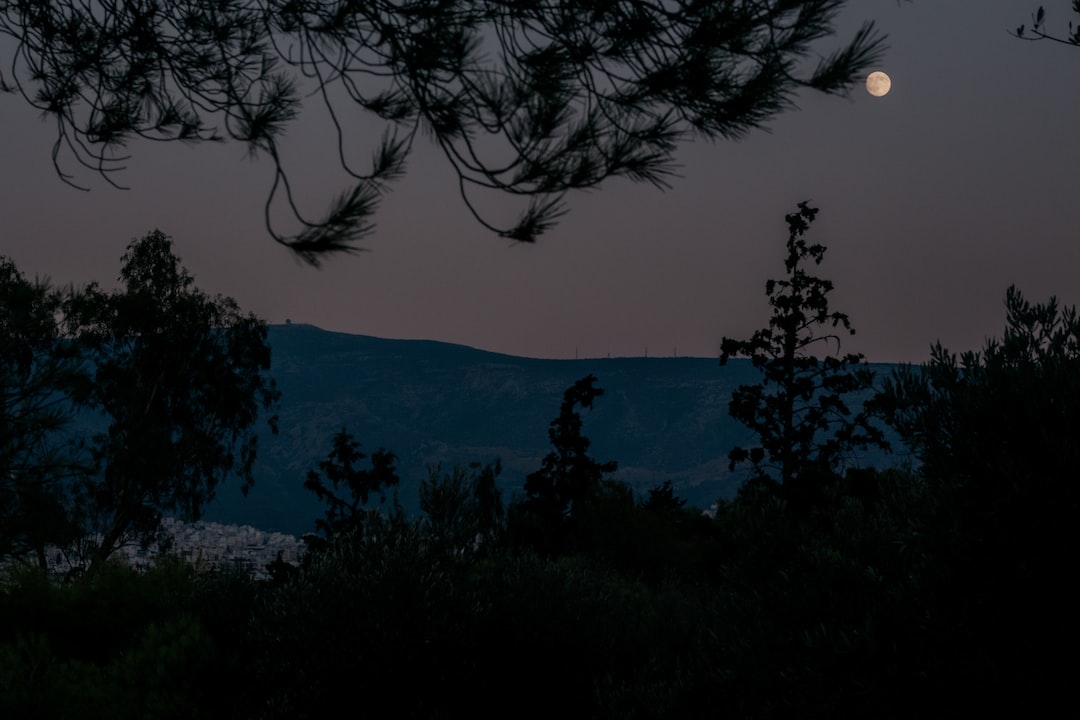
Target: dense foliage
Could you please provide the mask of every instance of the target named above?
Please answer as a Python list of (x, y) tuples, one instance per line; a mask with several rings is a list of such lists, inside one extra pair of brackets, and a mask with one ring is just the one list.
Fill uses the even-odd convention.
[[(203, 294), (172, 251), (171, 240), (158, 230), (130, 243), (122, 261), (119, 291), (105, 292), (97, 284), (60, 291), (26, 281), (8, 260), (0, 264), (0, 295), (2, 299), (0, 381), (3, 396), (0, 415), (0, 498), (6, 501), (0, 516), (0, 560), (33, 551), (43, 568), (45, 544), (69, 551), (92, 572), (123, 544), (153, 542), (164, 513), (196, 520), (222, 480), (235, 473), (248, 488), (257, 446), (256, 422), (277, 402), (278, 393), (269, 375), (270, 355), (264, 322), (241, 311), (232, 299)], [(69, 423), (76, 412), (83, 413), (83, 430), (76, 433)]]
[(46, 544), (71, 541), (78, 534), (64, 508), (64, 483), (81, 471), (83, 463), (59, 437), (73, 411), (66, 398), (85, 384), (78, 354), (65, 342), (62, 324), (63, 293), (40, 281), (29, 282), (10, 260), (0, 257), (0, 442), (0, 558), (33, 554), (43, 567)]
[[(435, 467), (421, 489), (422, 518), (410, 518), (397, 502), (372, 502), (396, 486), (391, 454), (379, 451), (366, 469), (358, 443), (343, 429), (307, 480), (327, 505), (327, 517), (299, 566), (276, 562), (266, 581), (229, 570), (209, 570), (165, 556), (150, 572), (135, 572), (114, 559), (80, 582), (57, 582), (29, 564), (13, 567), (0, 586), (0, 716), (60, 718), (151, 717), (317, 718), (354, 708), (376, 715), (431, 718), (491, 716), (629, 718), (920, 717), (948, 712), (1044, 715), (1069, 702), (1075, 663), (1061, 652), (1079, 639), (1068, 573), (1075, 549), (1077, 434), (1080, 429), (1080, 326), (1075, 309), (1029, 302), (1010, 288), (1005, 333), (979, 351), (955, 356), (937, 346), (922, 368), (903, 367), (887, 380), (869, 407), (906, 439), (918, 468), (847, 469), (827, 464), (816, 468), (814, 493), (794, 498), (766, 482), (750, 482), (708, 515), (685, 506), (668, 483), (639, 498), (606, 475), (614, 466), (591, 459), (581, 411), (603, 400), (597, 377), (588, 376), (571, 385), (548, 432), (554, 449), (505, 509), (495, 481), (500, 466)], [(30, 318), (49, 316), (49, 294), (11, 274), (12, 286), (29, 298)], [(33, 389), (34, 369), (11, 363), (2, 377)], [(34, 458), (10, 443), (3, 458)], [(817, 308), (810, 295), (800, 301), (806, 318)]]
[[(430, 137), (456, 175), (463, 203), (486, 229), (519, 241), (533, 241), (563, 213), (562, 196), (569, 190), (595, 187), (614, 176), (666, 186), (680, 140), (739, 137), (793, 106), (795, 94), (806, 87), (826, 93), (846, 93), (883, 52), (883, 39), (868, 22), (835, 47), (824, 47), (847, 0), (688, 0), (623, 2), (568, 0), (350, 0), (189, 0), (162, 2), (55, 0), (51, 2), (0, 1), (1, 49), (0, 91), (10, 90), (57, 125), (53, 158), (62, 178), (74, 185), (75, 177), (61, 169), (71, 161), (115, 184), (135, 138), (192, 144), (230, 139), (272, 162), (273, 176), (265, 217), (271, 236), (314, 264), (330, 253), (356, 250), (355, 241), (370, 232), (378, 201), (401, 175), (418, 138)], [(346, 188), (319, 221), (301, 212), (285, 169), (280, 141), (299, 113), (321, 103), (326, 130), (334, 135)], [(486, 192), (525, 201), (519, 220), (503, 226), (482, 217), (478, 209)], [(293, 212), (300, 228), (294, 235), (273, 228), (271, 206), (277, 201)], [(355, 150), (359, 117), (385, 128)]]

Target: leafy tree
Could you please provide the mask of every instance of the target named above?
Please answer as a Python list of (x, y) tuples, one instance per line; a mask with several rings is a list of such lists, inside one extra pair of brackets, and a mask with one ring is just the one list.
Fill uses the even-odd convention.
[(1080, 464), (1080, 449), (1074, 441), (1080, 431), (1080, 324), (1075, 307), (1060, 308), (1055, 298), (1041, 304), (1030, 304), (1013, 285), (1006, 292), (1006, 327), (1001, 340), (989, 340), (981, 352), (967, 351), (958, 357), (937, 344), (932, 348), (930, 362), (918, 369), (902, 365), (886, 382), (876, 400), (888, 420), (916, 452), (927, 476), (975, 482), (973, 489), (993, 503), (1015, 503), (1015, 493), (1031, 494), (1040, 504), (1052, 498), (1037, 488), (1049, 483), (1076, 501), (1074, 489), (1059, 482)]
[[(234, 300), (219, 296), (211, 298), (195, 287), (194, 280), (173, 253), (170, 238), (156, 230), (129, 245), (119, 274), (123, 289), (109, 294), (93, 283), (70, 306), (70, 316), (78, 341), (94, 368), (86, 404), (107, 418), (108, 429), (92, 438), (92, 450), (100, 471), (78, 486), (77, 499), (88, 529), (101, 535), (92, 548), (92, 569), (121, 545), (133, 541), (150, 543), (164, 513), (174, 513), (185, 519), (197, 519), (222, 479), (233, 472), (240, 476), (245, 494), (253, 482), (252, 467), (257, 450), (256, 419), (275, 404), (280, 394), (267, 374), (270, 362), (265, 323), (240, 311)], [(269, 418), (270, 426), (276, 433), (276, 417)]]
[[(400, 176), (418, 134), (429, 135), (456, 173), (463, 202), (486, 228), (514, 240), (532, 241), (562, 213), (561, 197), (567, 190), (594, 187), (614, 175), (665, 186), (677, 144), (691, 136), (737, 138), (793, 105), (793, 94), (806, 87), (827, 93), (846, 93), (883, 51), (883, 39), (868, 22), (835, 51), (808, 66), (803, 58), (831, 36), (845, 0), (658, 1), (562, 0), (371, 0), (328, 3), (311, 0), (190, 0), (166, 3), (60, 2), (0, 2), (0, 33), (16, 40), (0, 84), (55, 120), (58, 130), (54, 158), (63, 151), (110, 182), (129, 157), (122, 149), (134, 137), (191, 143), (229, 139), (245, 143), (251, 153), (269, 156), (275, 169), (265, 218), (270, 234), (313, 264), (329, 253), (355, 250), (354, 242), (371, 230), (372, 213), (389, 182)], [(297, 207), (279, 150), (280, 138), (301, 110), (301, 93), (319, 97), (337, 139), (341, 165), (355, 184), (334, 201), (323, 220), (305, 219)], [(366, 112), (386, 125), (369, 165), (361, 167), (349, 151), (342, 111)], [(473, 195), (489, 190), (530, 199), (518, 222), (499, 228), (478, 215)], [(272, 228), (269, 210), (279, 192), (303, 227), (290, 237)]]
[[(724, 364), (732, 357), (748, 357), (764, 376), (760, 384), (740, 386), (733, 394), (728, 413), (756, 433), (762, 445), (748, 450), (738, 446), (730, 452), (731, 467), (748, 459), (753, 465), (756, 479), (770, 481), (764, 463), (766, 458), (779, 473), (779, 482), (790, 491), (792, 481), (836, 469), (850, 451), (872, 445), (885, 446), (882, 432), (870, 423), (867, 409), (853, 415), (843, 396), (872, 388), (873, 374), (865, 365), (861, 354), (840, 355), (839, 329), (854, 335), (847, 314), (829, 310), (828, 299), (833, 283), (807, 273), (806, 263), (821, 264), (826, 248), (820, 244), (808, 244), (804, 237), (819, 210), (800, 202), (797, 212), (786, 215), (789, 232), (785, 262), (786, 279), (766, 281), (766, 293), (773, 311), (768, 327), (755, 332), (749, 340), (722, 339), (720, 364)], [(816, 348), (835, 344), (835, 352), (820, 358), (812, 353)]]
[(77, 355), (63, 337), (63, 293), (50, 287), (46, 281), (28, 282), (11, 261), (0, 256), (0, 558), (33, 552), (40, 567), (46, 565), (45, 546), (49, 544), (64, 545), (75, 533), (65, 501), (64, 484), (84, 469), (70, 441), (65, 443), (61, 433), (69, 423), (73, 409), (71, 394), (77, 391), (84, 378)]
[[(1033, 305), (1013, 286), (1006, 291), (1006, 327), (1000, 339), (989, 340), (982, 350), (952, 354), (937, 343), (922, 368), (904, 366), (893, 373), (876, 399), (888, 421), (917, 453), (921, 474), (940, 508), (920, 532), (931, 540), (929, 565), (935, 573), (923, 587), (934, 592), (936, 649), (943, 666), (957, 668), (949, 684), (965, 695), (991, 681), (1011, 689), (992, 700), (996, 706), (1012, 709), (1059, 702), (1070, 671), (1057, 662), (1058, 650), (1080, 641), (1067, 567), (1074, 561), (1075, 519), (1080, 503), (1075, 477), (1080, 458), (1080, 321), (1075, 307), (1061, 308), (1055, 299)], [(1001, 623), (1004, 618), (1023, 618), (1023, 623)]]
[[(310, 470), (303, 485), (315, 494), (320, 501), (326, 504), (325, 518), (316, 520), (316, 528), (329, 538), (354, 530), (362, 529), (365, 516), (365, 507), (372, 493), (379, 493), (381, 503), (386, 499), (386, 490), (397, 486), (399, 481), (394, 464), (395, 458), (393, 454), (382, 449), (376, 451), (371, 455), (371, 469), (360, 469), (360, 462), (367, 457), (360, 449), (360, 444), (344, 429), (336, 433), (332, 441), (332, 449), (326, 460), (320, 461), (317, 469)], [(345, 490), (349, 495), (337, 494)]]
[[(1048, 40), (1069, 45), (1080, 46), (1080, 21), (1075, 24), (1071, 19), (1068, 23), (1068, 31), (1064, 35), (1047, 32), (1047, 17), (1044, 7), (1040, 5), (1032, 16), (1030, 28), (1023, 24), (1019, 25), (1015, 32), (1016, 37), (1031, 41)], [(1080, 0), (1072, 0), (1072, 12), (1080, 16)]]

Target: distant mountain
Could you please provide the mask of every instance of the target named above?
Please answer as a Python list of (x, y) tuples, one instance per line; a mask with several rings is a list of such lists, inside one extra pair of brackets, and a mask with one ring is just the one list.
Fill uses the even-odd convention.
[(736, 360), (721, 368), (716, 358), (619, 358), (564, 360), (525, 359), (432, 341), (392, 340), (330, 332), (306, 324), (271, 325), (272, 373), (282, 393), (278, 436), (262, 433), (255, 470), (256, 484), (245, 500), (234, 483), (223, 484), (205, 519), (296, 534), (310, 532), (322, 509), (302, 484), (308, 470), (329, 453), (331, 436), (343, 428), (352, 433), (366, 453), (382, 447), (397, 454), (403, 504), (415, 510), (418, 486), (432, 464), (502, 461), (504, 498), (510, 500), (549, 450), (548, 425), (557, 416), (565, 389), (591, 372), (605, 392), (584, 416), (584, 434), (592, 441), (591, 454), (599, 461), (618, 460), (617, 477), (640, 494), (670, 479), (678, 494), (701, 508), (734, 494), (746, 471), (728, 472), (726, 455), (733, 445), (752, 442), (750, 433), (726, 414), (733, 389), (760, 379), (748, 360)]

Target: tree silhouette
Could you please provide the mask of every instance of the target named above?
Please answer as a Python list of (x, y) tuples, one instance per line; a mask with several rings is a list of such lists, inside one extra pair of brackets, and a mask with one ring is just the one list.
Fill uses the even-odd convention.
[[(331, 451), (326, 460), (320, 461), (316, 470), (310, 470), (303, 485), (326, 505), (325, 517), (316, 520), (316, 528), (328, 539), (351, 530), (363, 529), (365, 508), (372, 493), (379, 493), (381, 502), (385, 500), (385, 490), (398, 486), (399, 480), (394, 466), (395, 456), (384, 450), (378, 450), (371, 456), (371, 469), (361, 469), (358, 464), (367, 457), (360, 449), (360, 445), (346, 430), (340, 430), (333, 438)], [(348, 495), (338, 494), (342, 491), (347, 491)]]
[(603, 394), (603, 389), (594, 386), (597, 378), (591, 374), (575, 382), (565, 392), (558, 417), (551, 422), (547, 433), (554, 449), (544, 457), (541, 468), (527, 475), (524, 487), (526, 498), (510, 508), (509, 533), (520, 541), (549, 553), (558, 553), (565, 550), (590, 501), (598, 500), (603, 491), (604, 476), (618, 469), (615, 461), (600, 463), (587, 454), (591, 441), (582, 434), (582, 419), (576, 408), (592, 409), (593, 400)]
[(62, 432), (69, 427), (74, 408), (72, 397), (85, 383), (85, 375), (72, 344), (65, 342), (63, 324), (64, 294), (43, 281), (28, 282), (11, 261), (0, 256), (0, 558), (33, 553), (39, 565), (45, 569), (45, 545), (63, 546), (77, 534), (66, 502), (65, 485), (87, 468), (70, 438), (64, 438)]
[(1045, 303), (1031, 304), (1013, 285), (1006, 292), (1007, 326), (1001, 339), (988, 341), (981, 352), (967, 351), (958, 357), (937, 344), (931, 349), (931, 361), (919, 369), (903, 365), (888, 378), (876, 399), (886, 417), (918, 454), (926, 474), (942, 478), (980, 478), (980, 493), (990, 497), (989, 478), (997, 478), (1011, 494), (1019, 477), (1040, 483), (1057, 483), (1080, 463), (1080, 448), (1073, 439), (1080, 433), (1080, 320), (1075, 307), (1060, 308), (1054, 297)]
[[(1080, 635), (1066, 569), (1075, 559), (1075, 520), (1080, 504), (1076, 473), (1080, 458), (1080, 321), (1075, 307), (1061, 308), (1053, 297), (1044, 303), (1031, 303), (1013, 286), (1006, 292), (1006, 328), (1001, 338), (987, 341), (982, 350), (955, 354), (935, 343), (930, 361), (917, 368), (902, 366), (893, 373), (876, 399), (886, 419), (915, 451), (920, 462), (919, 471), (938, 506), (920, 532), (927, 538), (933, 577), (921, 586), (935, 588), (942, 648), (961, 656), (949, 665), (973, 667), (973, 672), (960, 674), (959, 692), (966, 697), (993, 677), (1017, 690), (994, 700), (995, 706), (1030, 707), (1031, 701), (1048, 703), (1067, 682), (1069, 670), (1056, 662), (1058, 647), (1075, 645)], [(1026, 618), (1022, 624), (1001, 623), (1003, 617)]]
[(687, 501), (675, 495), (671, 480), (665, 480), (662, 484), (653, 488), (648, 491), (648, 497), (641, 505), (643, 509), (663, 514), (677, 512), (685, 505)]
[[(1047, 40), (1059, 43), (1075, 46), (1080, 46), (1080, 22), (1074, 23), (1071, 19), (1068, 23), (1068, 32), (1062, 35), (1047, 32), (1046, 27), (1047, 16), (1044, 7), (1040, 5), (1032, 15), (1030, 28), (1025, 24), (1019, 25), (1014, 33), (1016, 37), (1031, 41)], [(1080, 0), (1072, 0), (1072, 12), (1080, 16)]]
[(503, 508), (501, 494), (496, 484), (496, 478), (501, 472), (501, 464), (497, 459), (494, 464), (471, 463), (468, 467), (456, 465), (449, 471), (444, 471), (439, 463), (429, 468), (429, 477), (419, 486), (419, 504), (426, 517), (424, 526), (428, 533), (455, 552), (471, 549), (479, 543), (495, 541), (503, 529)]
[[(748, 460), (753, 464), (756, 478), (768, 479), (763, 462), (767, 459), (779, 472), (779, 482), (786, 487), (801, 476), (833, 470), (852, 449), (885, 444), (881, 431), (870, 423), (867, 409), (853, 415), (844, 400), (846, 394), (872, 388), (873, 373), (866, 367), (861, 354), (839, 355), (840, 339), (835, 328), (854, 335), (847, 314), (830, 311), (827, 297), (833, 288), (832, 282), (806, 273), (807, 261), (820, 265), (826, 249), (822, 244), (808, 244), (803, 238), (819, 210), (801, 202), (797, 212), (786, 215), (789, 232), (785, 262), (786, 280), (767, 280), (766, 291), (773, 313), (767, 328), (756, 331), (749, 340), (722, 339), (721, 366), (732, 357), (748, 357), (764, 376), (760, 384), (740, 386), (733, 394), (728, 413), (756, 433), (762, 446), (749, 449), (735, 447), (729, 455), (732, 470), (737, 463)], [(835, 344), (835, 352), (820, 358), (811, 353), (815, 348)]]
[[(401, 175), (417, 136), (428, 134), (455, 171), (463, 201), (483, 226), (509, 239), (532, 241), (560, 216), (565, 191), (593, 187), (614, 175), (665, 186), (678, 142), (693, 136), (737, 138), (794, 105), (793, 94), (804, 87), (828, 93), (845, 93), (884, 50), (883, 39), (868, 22), (835, 51), (808, 65), (804, 59), (831, 35), (845, 0), (634, 1), (588, 0), (354, 0), (330, 3), (311, 0), (189, 0), (169, 3), (60, 0), (46, 3), (0, 2), (0, 33), (16, 40), (0, 84), (57, 122), (54, 162), (63, 180), (76, 183), (58, 164), (63, 153), (118, 186), (114, 178), (127, 162), (126, 145), (135, 137), (192, 143), (232, 139), (271, 159), (275, 168), (264, 219), (271, 236), (314, 264), (329, 253), (355, 251), (355, 242), (372, 229), (371, 218), (389, 183)], [(321, 221), (306, 219), (297, 207), (279, 150), (280, 138), (300, 111), (302, 93), (319, 97), (337, 140), (340, 163), (352, 181)], [(341, 113), (360, 110), (386, 125), (369, 163), (357, 163)], [(473, 196), (487, 190), (529, 200), (517, 223), (499, 227), (480, 217)], [(302, 227), (294, 236), (273, 229), (269, 210), (280, 192)]]
[[(78, 487), (78, 499), (89, 530), (101, 534), (92, 551), (91, 572), (120, 545), (133, 541), (151, 542), (165, 513), (174, 513), (185, 519), (197, 519), (222, 479), (234, 471), (242, 480), (244, 493), (250, 487), (257, 443), (253, 427), (261, 412), (271, 409), (280, 394), (267, 374), (270, 360), (265, 323), (242, 312), (231, 298), (205, 296), (172, 251), (170, 238), (156, 230), (129, 245), (119, 277), (124, 289), (108, 294), (92, 283), (68, 308), (78, 342), (93, 367), (93, 380), (85, 403), (108, 419), (108, 429), (92, 438), (93, 454), (101, 470)], [(276, 417), (271, 417), (270, 426), (276, 433)]]
[(525, 491), (530, 501), (535, 502), (545, 516), (573, 516), (576, 507), (597, 489), (604, 474), (611, 473), (617, 469), (617, 462), (597, 463), (587, 452), (592, 441), (582, 435), (582, 418), (575, 408), (591, 409), (595, 399), (603, 394), (603, 389), (594, 386), (597, 378), (591, 374), (575, 382), (565, 393), (559, 415), (550, 425), (548, 433), (553, 449), (545, 457), (541, 468), (526, 477)]

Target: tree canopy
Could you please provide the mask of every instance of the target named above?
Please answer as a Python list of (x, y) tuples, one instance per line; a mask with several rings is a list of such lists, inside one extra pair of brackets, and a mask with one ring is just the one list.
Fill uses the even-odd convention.
[[(248, 489), (257, 446), (256, 421), (276, 404), (279, 393), (268, 373), (270, 357), (265, 322), (242, 312), (231, 298), (205, 295), (173, 252), (170, 238), (156, 230), (130, 244), (122, 260), (119, 291), (105, 292), (95, 282), (82, 289), (54, 289), (45, 281), (28, 282), (11, 262), (0, 257), (0, 560), (34, 553), (44, 569), (46, 546), (72, 550), (94, 570), (123, 544), (153, 542), (164, 514), (197, 520), (221, 480), (235, 472)], [(271, 429), (276, 432), (276, 417), (269, 417)]]
[[(676, 144), (692, 137), (737, 138), (794, 105), (794, 94), (805, 87), (827, 93), (845, 93), (884, 50), (883, 38), (868, 22), (837, 48), (821, 51), (846, 0), (467, 0), (350, 0), (331, 3), (308, 0), (201, 0), (125, 3), (62, 0), (46, 3), (0, 0), (0, 34), (13, 38), (0, 83), (57, 123), (53, 160), (64, 181), (78, 183), (65, 168), (71, 160), (114, 183), (128, 159), (127, 144), (136, 138), (193, 143), (231, 139), (270, 159), (275, 167), (264, 218), (270, 235), (313, 264), (331, 253), (357, 250), (356, 242), (373, 229), (372, 216), (389, 183), (401, 175), (418, 135), (428, 135), (455, 171), (462, 200), (482, 225), (505, 238), (533, 242), (563, 211), (563, 194), (619, 176), (664, 186), (673, 172)], [(317, 97), (336, 136), (340, 163), (352, 181), (320, 220), (310, 219), (297, 207), (279, 149), (283, 134), (299, 114), (304, 93)], [(369, 160), (359, 161), (343, 113), (360, 110), (386, 125)], [(488, 190), (522, 199), (525, 208), (517, 221), (504, 227), (482, 217), (475, 196)], [(301, 228), (293, 235), (273, 228), (270, 208), (280, 200), (290, 208)]]
[[(1075, 496), (1074, 483), (1063, 482), (1080, 462), (1080, 446), (1074, 441), (1080, 431), (1080, 318), (1075, 307), (1061, 307), (1054, 296), (1044, 303), (1030, 303), (1014, 285), (1005, 292), (1006, 326), (1001, 338), (987, 341), (982, 351), (966, 351), (957, 356), (936, 343), (931, 349), (931, 361), (918, 369), (903, 364), (888, 378), (877, 400), (890, 424), (895, 427), (918, 454), (926, 474), (978, 483), (984, 495), (995, 481), (1015, 493), (1019, 488), (1038, 496), (1040, 503), (1051, 497), (1058, 503), (1066, 493)], [(1055, 492), (1032, 492), (1046, 484), (1054, 484)]]
[(69, 424), (73, 409), (67, 397), (85, 383), (81, 365), (70, 344), (64, 342), (62, 327), (64, 294), (42, 280), (28, 281), (10, 260), (0, 257), (0, 559), (34, 552), (40, 565), (45, 566), (45, 544), (71, 538), (75, 531), (67, 516), (63, 484), (83, 468), (72, 444), (65, 441), (62, 432)]
[[(129, 245), (119, 277), (124, 289), (108, 294), (93, 283), (71, 301), (69, 315), (79, 345), (92, 365), (93, 381), (84, 403), (107, 418), (108, 429), (94, 436), (90, 444), (98, 470), (75, 489), (87, 529), (101, 536), (92, 549), (93, 563), (104, 560), (119, 546), (130, 541), (150, 542), (158, 528), (163, 513), (174, 513), (185, 519), (198, 519), (221, 479), (235, 472), (242, 479), (244, 493), (253, 481), (252, 468), (257, 447), (256, 420), (275, 405), (280, 394), (268, 374), (270, 359), (265, 322), (242, 312), (231, 298), (209, 296), (196, 288), (192, 277), (173, 253), (170, 238), (156, 230)], [(270, 417), (270, 427), (276, 432), (276, 417)]]

